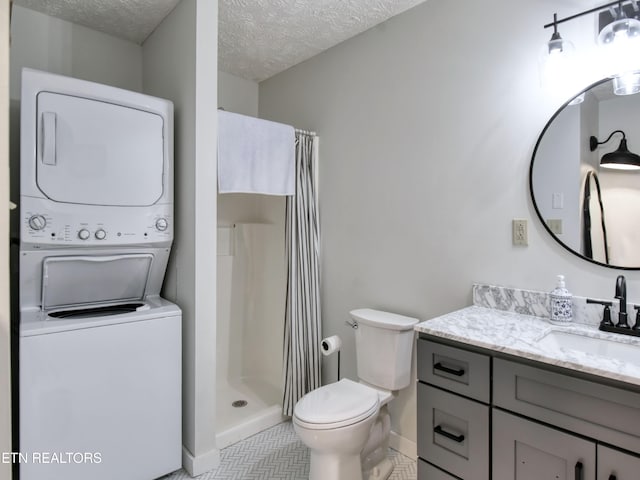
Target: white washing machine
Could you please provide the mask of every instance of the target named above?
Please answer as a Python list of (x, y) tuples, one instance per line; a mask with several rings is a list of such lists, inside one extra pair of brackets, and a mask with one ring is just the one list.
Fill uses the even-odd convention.
[(66, 317), (41, 315), (24, 319), (20, 335), (20, 451), (26, 458), (20, 466), (20, 480), (40, 479), (55, 480), (106, 480), (123, 479), (150, 480), (181, 468), (181, 347), (181, 316), (178, 307), (158, 297), (126, 305), (98, 308), (80, 313), (65, 312)]
[(181, 468), (181, 312), (177, 306), (159, 297), (173, 240), (173, 107), (169, 101), (106, 86), (25, 68), (22, 79), (21, 120), (21, 233), (20, 252), (19, 399), (20, 480), (149, 480)]

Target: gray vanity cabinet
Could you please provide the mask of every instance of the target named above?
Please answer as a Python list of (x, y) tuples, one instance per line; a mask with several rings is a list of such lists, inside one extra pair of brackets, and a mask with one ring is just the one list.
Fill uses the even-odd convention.
[(492, 437), (493, 451), (493, 480), (534, 480), (547, 479), (570, 480), (592, 480), (595, 474), (596, 443), (581, 438), (499, 410), (493, 409), (493, 433)]
[(506, 356), (490, 351), (421, 335), (418, 341), (418, 480), (640, 480), (640, 393), (637, 389), (617, 386), (598, 379)]
[(640, 459), (639, 457), (624, 453), (602, 445), (598, 445), (597, 450), (598, 465), (597, 472), (597, 480), (637, 480), (640, 476)]
[(446, 480), (450, 479), (475, 480), (489, 480), (490, 474), (489, 460), (490, 430), (490, 357), (437, 343), (418, 340), (418, 375), (420, 382), (417, 389), (418, 453), (420, 460), (418, 466), (418, 480)]

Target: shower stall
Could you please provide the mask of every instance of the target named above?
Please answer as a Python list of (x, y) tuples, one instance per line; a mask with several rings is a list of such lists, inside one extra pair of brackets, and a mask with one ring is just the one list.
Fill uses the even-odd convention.
[(217, 422), (216, 441), (218, 448), (223, 448), (279, 423), (286, 419), (282, 414), (282, 368), (284, 315), (286, 288), (286, 265), (284, 255), (284, 229), (281, 225), (250, 223), (218, 227), (217, 288), (217, 384), (216, 389), (217, 403), (216, 410)]

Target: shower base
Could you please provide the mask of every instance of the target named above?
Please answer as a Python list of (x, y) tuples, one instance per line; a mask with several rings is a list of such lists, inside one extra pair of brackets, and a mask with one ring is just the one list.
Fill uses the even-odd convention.
[[(280, 389), (259, 378), (244, 378), (238, 381), (228, 381), (220, 378), (218, 382), (216, 415), (217, 413), (217, 429), (216, 440), (217, 448), (221, 449), (265, 430), (288, 419), (282, 413), (282, 394)], [(234, 403), (239, 404), (246, 402), (245, 406), (233, 406)]]

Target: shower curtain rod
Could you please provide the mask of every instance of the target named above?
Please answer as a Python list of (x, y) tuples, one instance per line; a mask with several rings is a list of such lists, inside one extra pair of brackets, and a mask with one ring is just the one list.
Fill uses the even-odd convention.
[(305, 130), (299, 129), (295, 129), (295, 133), (304, 134), (312, 136), (317, 136), (316, 132), (312, 131)]

